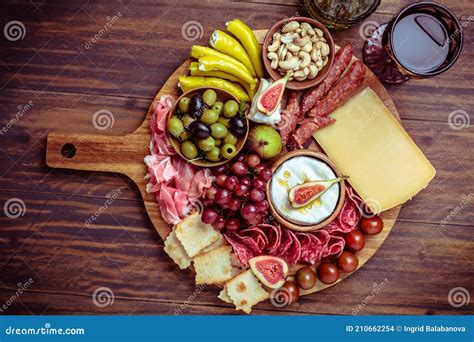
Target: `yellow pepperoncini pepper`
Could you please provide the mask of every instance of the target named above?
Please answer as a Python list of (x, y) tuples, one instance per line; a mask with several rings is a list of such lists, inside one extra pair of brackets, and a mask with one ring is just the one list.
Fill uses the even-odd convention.
[(219, 30), (215, 30), (212, 34), (209, 42), (212, 47), (221, 52), (231, 56), (235, 58), (241, 62), (250, 72), (254, 77), (256, 74), (252, 62), (249, 56), (245, 50), (242, 46), (237, 40), (226, 33)]
[(246, 50), (251, 60), (256, 73), (259, 78), (263, 78), (263, 70), (261, 54), (261, 48), (255, 35), (253, 31), (244, 23), (240, 19), (235, 19), (227, 23), (226, 23), (228, 31), (238, 38)]
[(188, 91), (196, 88), (207, 87), (220, 89), (226, 91), (234, 96), (238, 99), (242, 101), (249, 101), (249, 97), (243, 88), (239, 85), (223, 79), (214, 77), (183, 76), (179, 76), (179, 85), (183, 92), (187, 92)]
[(237, 77), (233, 75), (220, 71), (201, 71), (198, 66), (199, 62), (192, 62), (189, 68), (191, 76), (215, 77), (225, 79), (234, 82), (238, 83), (244, 87), (249, 95), (250, 99), (252, 100), (255, 93), (256, 88), (256, 84), (251, 85)]
[(204, 71), (222, 71), (233, 75), (237, 77), (250, 84), (255, 84), (257, 80), (255, 80), (250, 73), (241, 63), (239, 64), (225, 60), (212, 56), (204, 56), (198, 59), (198, 66), (199, 70)]
[(245, 67), (243, 64), (236, 59), (228, 55), (218, 51), (212, 48), (203, 46), (195, 45), (194, 44), (191, 48), (191, 57), (198, 59), (205, 56), (211, 56), (215, 57), (235, 63), (240, 64)]

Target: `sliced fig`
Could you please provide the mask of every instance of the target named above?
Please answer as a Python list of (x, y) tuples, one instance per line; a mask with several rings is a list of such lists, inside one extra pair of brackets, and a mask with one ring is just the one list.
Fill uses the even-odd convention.
[(271, 84), (268, 88), (264, 90), (258, 99), (257, 106), (258, 110), (263, 113), (267, 115), (271, 115), (275, 111), (279, 104), (282, 98), (285, 88), (286, 84), (288, 80), (292, 73), (287, 73), (287, 75)]
[(300, 208), (305, 206), (309, 204), (321, 196), (333, 185), (342, 181), (347, 178), (349, 178), (345, 176), (329, 180), (323, 180), (308, 182), (298, 185), (292, 188), (289, 193), (288, 197), (291, 204), (293, 208)]
[(262, 283), (266, 286), (273, 289), (277, 289), (281, 287), (285, 282), (289, 269), (288, 265), (284, 259), (277, 257), (264, 255), (262, 256), (255, 257), (249, 260), (250, 266), (253, 272)]

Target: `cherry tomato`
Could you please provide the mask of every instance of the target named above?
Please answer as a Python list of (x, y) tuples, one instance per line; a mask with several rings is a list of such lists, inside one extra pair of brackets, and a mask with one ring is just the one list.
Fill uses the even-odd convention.
[(356, 270), (358, 266), (358, 258), (353, 253), (346, 251), (345, 251), (338, 257), (337, 261), (337, 265), (341, 271), (346, 272), (352, 272)]
[(286, 281), (284, 285), (279, 289), (272, 294), (274, 302), (283, 306), (284, 305), (290, 305), (297, 301), (299, 297), (299, 289), (295, 282), (293, 281)]
[(367, 218), (363, 217), (360, 222), (359, 225), (362, 232), (367, 235), (375, 235), (381, 232), (384, 226), (383, 220), (378, 216), (372, 216), (374, 217), (369, 217)]
[(309, 289), (313, 288), (316, 283), (317, 278), (315, 272), (308, 267), (303, 267), (299, 269), (298, 270), (295, 275), (295, 279), (299, 287), (303, 289)]
[(355, 252), (359, 251), (363, 249), (365, 245), (365, 239), (363, 234), (358, 230), (353, 230), (345, 236), (345, 245), (347, 249), (353, 252)]
[(322, 282), (326, 284), (331, 284), (337, 281), (339, 277), (339, 271), (335, 264), (331, 262), (322, 262), (318, 267), (317, 269), (317, 273), (318, 279)]

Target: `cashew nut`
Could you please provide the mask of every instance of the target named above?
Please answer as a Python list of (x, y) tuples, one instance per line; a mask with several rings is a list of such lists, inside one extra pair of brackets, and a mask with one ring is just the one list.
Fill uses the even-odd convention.
[(295, 38), (299, 37), (298, 33), (294, 32), (291, 32), (281, 35), (281, 42), (285, 44), (292, 43)]
[(310, 31), (312, 28), (312, 26), (307, 22), (302, 22), (301, 24), (301, 28), (307, 30), (305, 31)]
[(286, 55), (287, 51), (286, 45), (281, 45), (278, 52), (279, 59), (284, 59)]
[(301, 37), (302, 37), (306, 36), (307, 32), (307, 30), (305, 29), (303, 29), (299, 32)]
[(323, 68), (328, 62), (329, 58), (326, 56), (322, 58), (323, 62)]
[(293, 75), (296, 80), (301, 81), (305, 80), (309, 74), (309, 69), (310, 68), (306, 67), (304, 69), (296, 71)]
[(307, 67), (310, 63), (311, 61), (311, 57), (309, 53), (302, 51), (301, 50), (298, 54), (298, 55), (302, 60), (300, 66), (302, 68), (303, 68)]
[(300, 27), (300, 23), (296, 21), (292, 21), (283, 26), (283, 27), (281, 31), (284, 33), (286, 33), (294, 31)]
[(330, 49), (328, 44), (323, 42), (318, 42), (316, 45), (317, 48), (321, 50), (321, 55), (324, 56), (328, 56), (330, 52)]
[(318, 46), (314, 46), (311, 52), (311, 59), (315, 62), (319, 60), (321, 60), (321, 50), (316, 47)]
[(281, 34), (278, 32), (276, 32), (275, 34), (274, 32), (272, 44), (267, 47), (269, 48), (267, 48), (269, 52), (273, 52), (277, 50), (280, 46), (281, 42), (280, 40), (281, 38)]
[(307, 31), (309, 35), (313, 36), (317, 34), (316, 33), (312, 27), (311, 29), (310, 29)]
[(293, 43), (301, 47), (311, 42), (311, 40), (310, 36), (307, 35), (301, 38), (298, 38), (294, 39)]
[(302, 30), (303, 29), (299, 28), (295, 30), (296, 33), (301, 34)]
[(323, 63), (322, 59), (320, 59), (316, 61), (315, 64), (318, 69), (322, 69), (323, 65)]
[(298, 46), (292, 43), (287, 43), (289, 44), (286, 44), (287, 49), (292, 52), (295, 53), (299, 52), (301, 48)]
[(322, 30), (318, 28), (315, 28), (315, 30), (316, 34), (320, 37), (324, 37), (322, 36), (324, 35)]
[(316, 43), (321, 39), (320, 37), (315, 34), (316, 35), (312, 35), (310, 39), (311, 39), (311, 42)]
[(313, 45), (314, 44), (309, 43), (307, 44), (305, 46), (304, 45), (302, 49), (304, 52), (308, 52), (308, 53), (312, 51)]
[(284, 59), (287, 60), (294, 56), (290, 51), (287, 51)]
[(268, 59), (272, 60), (271, 61), (271, 67), (272, 69), (276, 69), (278, 66), (278, 55), (274, 52), (269, 52), (267, 55)]
[(286, 70), (286, 71), (294, 69), (299, 65), (299, 58), (294, 56), (290, 58), (290, 59), (282, 61), (279, 62), (278, 65), (280, 68)]
[(319, 70), (318, 69), (314, 64), (312, 64), (309, 66), (309, 70), (308, 79), (314, 79), (318, 73)]

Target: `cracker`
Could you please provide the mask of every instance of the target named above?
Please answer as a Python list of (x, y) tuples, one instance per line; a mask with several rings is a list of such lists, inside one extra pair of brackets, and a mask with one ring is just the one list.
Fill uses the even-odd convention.
[(253, 306), (260, 302), (269, 298), (269, 293), (265, 291), (251, 270), (246, 270), (230, 280), (226, 282), (225, 287), (228, 295), (232, 300), (237, 310), (241, 310), (246, 313), (250, 313)]
[(196, 273), (196, 284), (222, 284), (226, 281), (232, 278), (232, 268), (230, 260), (230, 254), (233, 248), (229, 246), (222, 246), (218, 248), (205, 253), (200, 254), (193, 258), (193, 262)]
[(218, 298), (227, 303), (232, 304), (233, 304), (232, 299), (228, 296), (227, 291), (228, 290), (224, 287), (221, 291), (218, 296)]
[(191, 257), (190, 259), (179, 240), (177, 239), (175, 230), (173, 229), (167, 237), (164, 243), (164, 250), (173, 261), (178, 265), (180, 269), (185, 269), (190, 266), (191, 262)]
[(218, 239), (210, 245), (202, 250), (201, 253), (205, 253), (218, 248), (219, 247), (226, 245), (225, 239), (223, 235), (220, 233), (218, 233)]
[(205, 248), (209, 246), (219, 238), (219, 233), (213, 229), (211, 225), (203, 223), (199, 214), (195, 213), (185, 218), (176, 225), (176, 236), (181, 243), (188, 256), (192, 258), (201, 252)]

